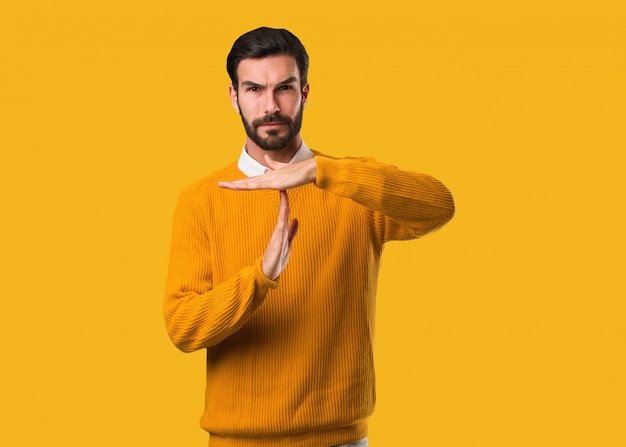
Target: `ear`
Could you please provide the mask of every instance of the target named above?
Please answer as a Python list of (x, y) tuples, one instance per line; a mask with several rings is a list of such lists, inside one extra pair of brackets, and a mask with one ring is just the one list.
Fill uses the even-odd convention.
[(309, 83), (308, 83), (303, 87), (302, 92), (302, 107), (304, 107), (306, 105), (308, 98), (310, 87)]
[(231, 102), (233, 107), (237, 113), (240, 113), (240, 110), (238, 102), (237, 90), (235, 89), (233, 85), (229, 85), (229, 95), (231, 99)]

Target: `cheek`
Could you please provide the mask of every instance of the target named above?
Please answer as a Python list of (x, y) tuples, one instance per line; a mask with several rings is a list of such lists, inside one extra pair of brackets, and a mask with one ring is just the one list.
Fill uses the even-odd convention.
[(292, 97), (290, 98), (285, 98), (278, 104), (283, 112), (293, 116), (299, 111), (303, 104), (303, 98), (296, 98)]

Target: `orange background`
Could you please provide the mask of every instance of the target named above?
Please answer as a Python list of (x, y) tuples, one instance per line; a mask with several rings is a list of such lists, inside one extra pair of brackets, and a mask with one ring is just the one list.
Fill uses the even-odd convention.
[(236, 159), (245, 135), (227, 96), (226, 55), (237, 35), (261, 25), (289, 28), (303, 40), (311, 57), (311, 93), (302, 133), (310, 146), (335, 155), (369, 155), (407, 169), (432, 173), (454, 190), (458, 209), (456, 218), (439, 233), (418, 241), (388, 245), (380, 281), (376, 354), (379, 405), (371, 421), (371, 446), (626, 446), (626, 332), (624, 296), (624, 165), (621, 155), (625, 148), (626, 15), (618, 2), (476, 2), (353, 4), (326, 2), (284, 4), (243, 1), (216, 8), (208, 2), (63, 1), (4, 2), (0, 9), (0, 136), (2, 320), (0, 334), (2, 349), (0, 446), (206, 446), (207, 436), (197, 426), (203, 403), (203, 353), (181, 354), (170, 343), (163, 328), (161, 309), (173, 208), (180, 188)]

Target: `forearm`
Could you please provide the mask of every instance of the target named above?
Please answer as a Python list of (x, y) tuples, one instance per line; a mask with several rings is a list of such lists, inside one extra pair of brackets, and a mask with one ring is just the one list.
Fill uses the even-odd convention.
[(182, 351), (189, 352), (209, 347), (217, 344), (238, 330), (248, 319), (254, 311), (262, 302), (270, 289), (277, 287), (278, 283), (267, 278), (261, 270), (260, 258), (254, 265), (241, 269), (234, 277), (210, 290), (203, 293), (188, 290), (188, 286), (182, 286), (175, 278), (169, 277), (164, 306), (164, 314), (167, 331), (173, 343)]
[(211, 227), (207, 210), (210, 199), (194, 190), (185, 190), (180, 195), (174, 215), (168, 274), (165, 288), (164, 315), (167, 331), (173, 343), (183, 351), (188, 352), (214, 345), (220, 342), (240, 328), (263, 300), (269, 289), (277, 286), (277, 282), (269, 280), (262, 271), (260, 256), (254, 264), (241, 268), (237, 267), (230, 271), (235, 273), (215, 283), (213, 270), (216, 264), (212, 252), (212, 246), (207, 229)]
[[(333, 193), (353, 200), (368, 209), (399, 223), (404, 229), (388, 233), (385, 239), (391, 239), (409, 237), (418, 237), (440, 228), (453, 217), (455, 210), (454, 200), (450, 191), (444, 184), (429, 175), (401, 170), (393, 166), (377, 162), (371, 159), (353, 158), (336, 159), (317, 155), (317, 175), (315, 184), (319, 187)], [(401, 233), (408, 230), (406, 235)]]

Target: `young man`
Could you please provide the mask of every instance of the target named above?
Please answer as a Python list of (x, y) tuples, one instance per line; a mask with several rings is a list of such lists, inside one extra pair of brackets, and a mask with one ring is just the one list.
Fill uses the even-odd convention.
[[(232, 104), (241, 117), (248, 137), (237, 162), (189, 186), (181, 193), (175, 214), (164, 310), (167, 330), (174, 344), (184, 352), (206, 349), (207, 357), (205, 408), (200, 425), (210, 433), (210, 447), (287, 447), (367, 446), (367, 422), (375, 403), (373, 348), (375, 296), (380, 259), (385, 242), (418, 238), (443, 226), (454, 214), (454, 201), (447, 187), (429, 176), (405, 171), (368, 159), (351, 158), (337, 159), (309, 149), (300, 136), (302, 115), (308, 96), (308, 55), (299, 40), (287, 30), (262, 28), (244, 34), (235, 42), (227, 60)], [(290, 221), (290, 213), (299, 218)]]

